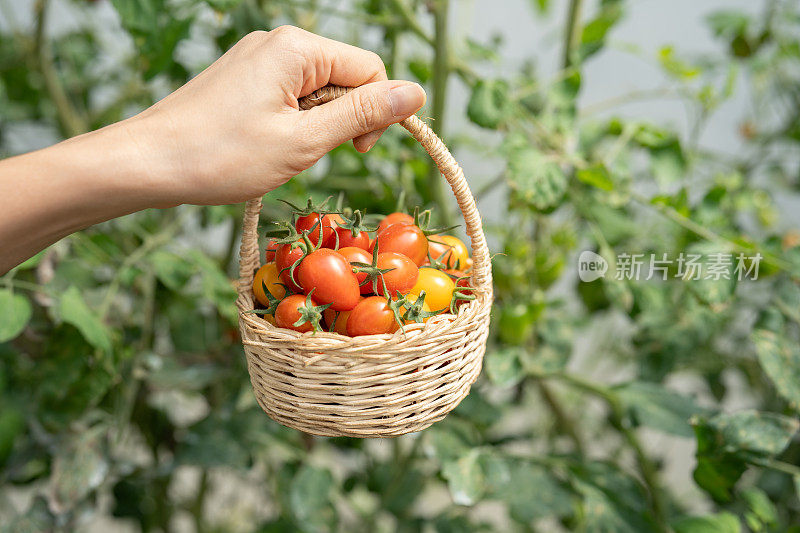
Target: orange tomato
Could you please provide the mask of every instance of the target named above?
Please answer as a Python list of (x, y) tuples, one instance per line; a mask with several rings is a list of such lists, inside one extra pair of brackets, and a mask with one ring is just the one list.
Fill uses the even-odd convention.
[(274, 298), (281, 299), (286, 295), (286, 289), (280, 283), (277, 267), (275, 263), (267, 263), (259, 268), (254, 277), (253, 286), (253, 292), (256, 299), (261, 305), (269, 306), (269, 300), (265, 294), (265, 285)]
[(469, 256), (467, 248), (463, 241), (454, 236), (448, 235), (434, 235), (429, 238), (429, 253), (431, 258), (442, 263), (448, 268), (453, 268), (462, 269), (466, 267)]

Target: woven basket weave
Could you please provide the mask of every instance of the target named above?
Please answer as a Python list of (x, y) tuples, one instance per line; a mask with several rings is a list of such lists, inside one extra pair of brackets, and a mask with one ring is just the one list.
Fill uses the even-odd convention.
[[(253, 276), (260, 263), (257, 228), (262, 199), (252, 199), (246, 203), (240, 258), (240, 277), (237, 303), (241, 333), (252, 383), (258, 403), (269, 416), (281, 424), (312, 434), (325, 436), (390, 437), (421, 430), (440, 420), (464, 398), (480, 372), (488, 331), (492, 298), (492, 282), (490, 257), (477, 208), (462, 171), (444, 144), (425, 123), (414, 115), (400, 123), (428, 152), (450, 185), (460, 207), (472, 245), (474, 264), (472, 278), (476, 299), (461, 307), (457, 316), (450, 314), (437, 315), (424, 324), (412, 324), (395, 333), (351, 338), (328, 332), (302, 333), (274, 327), (249, 311), (254, 310)], [(300, 100), (300, 109), (307, 109), (330, 101), (346, 93), (350, 88), (327, 86)]]

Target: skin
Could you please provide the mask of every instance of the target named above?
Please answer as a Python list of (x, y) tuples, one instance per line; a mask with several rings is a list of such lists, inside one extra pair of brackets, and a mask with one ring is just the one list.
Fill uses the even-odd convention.
[[(35, 152), (0, 161), (0, 274), (5, 272), (66, 235), (96, 223), (148, 208), (163, 208), (183, 204), (217, 205), (240, 202), (265, 194), (316, 163), (327, 152), (351, 138), (357, 150), (365, 153), (374, 145), (387, 126), (407, 118), (424, 105), (426, 95), (420, 86), (409, 81), (388, 81), (383, 63), (376, 54), (285, 25), (271, 31), (248, 34), (201, 74), (147, 110), (127, 120)], [(342, 98), (307, 111), (299, 111), (297, 100), (328, 84), (357, 87)]]

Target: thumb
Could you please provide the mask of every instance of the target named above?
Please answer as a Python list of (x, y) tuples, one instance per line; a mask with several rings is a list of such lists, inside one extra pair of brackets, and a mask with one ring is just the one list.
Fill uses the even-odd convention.
[(384, 128), (409, 117), (422, 107), (427, 99), (422, 86), (412, 82), (394, 80), (369, 83), (356, 88), (337, 99), (304, 112), (307, 125), (314, 131), (319, 143), (328, 151), (349, 140)]

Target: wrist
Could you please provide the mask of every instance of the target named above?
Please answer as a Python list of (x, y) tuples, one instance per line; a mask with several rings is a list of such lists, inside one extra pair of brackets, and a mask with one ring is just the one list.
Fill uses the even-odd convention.
[(110, 134), (111, 140), (121, 146), (127, 170), (125, 174), (135, 177), (135, 181), (129, 185), (128, 193), (144, 206), (139, 209), (173, 207), (182, 203), (180, 193), (177, 186), (184, 171), (175, 141), (176, 136), (172, 133), (151, 109), (111, 126), (119, 130)]

